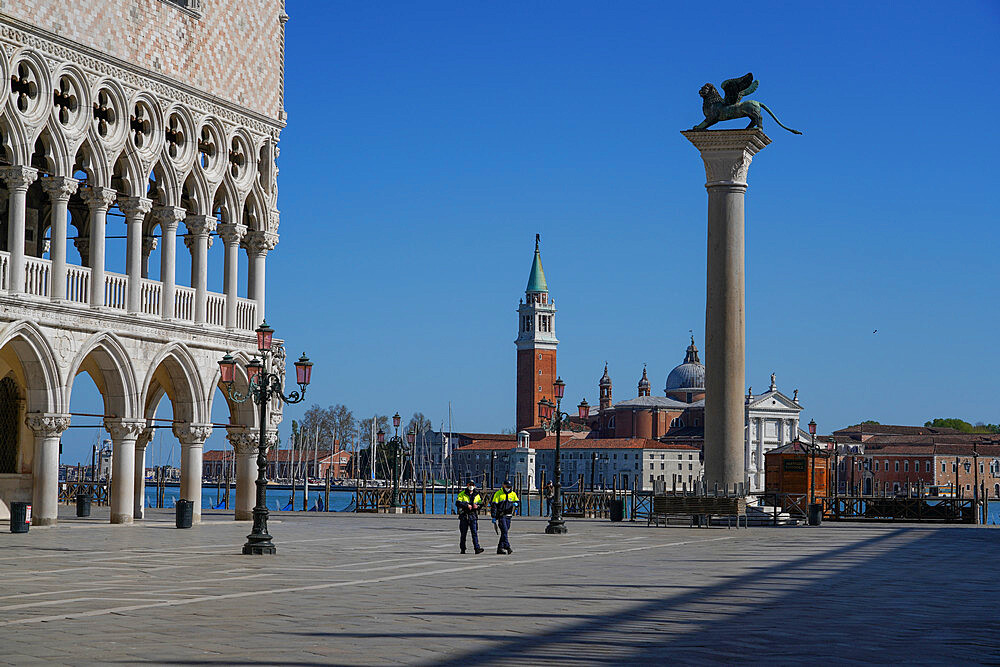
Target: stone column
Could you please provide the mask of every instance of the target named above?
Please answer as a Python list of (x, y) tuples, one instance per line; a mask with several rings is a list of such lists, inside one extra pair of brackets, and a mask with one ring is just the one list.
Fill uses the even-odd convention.
[(706, 171), (708, 198), (708, 229), (705, 364), (706, 376), (704, 463), (706, 485), (710, 488), (716, 484), (729, 488), (745, 480), (741, 453), (744, 427), (745, 327), (744, 197), (747, 186), (746, 177), (752, 157), (771, 141), (760, 129), (748, 130), (685, 131), (681, 133), (700, 150)]
[(152, 429), (147, 428), (136, 438), (135, 449), (134, 500), (134, 510), (133, 515), (134, 519), (144, 519), (145, 497), (145, 458), (147, 445), (151, 440), (153, 433)]
[(66, 297), (67, 273), (67, 262), (66, 258), (68, 230), (68, 203), (70, 198), (78, 189), (78, 180), (66, 177), (43, 177), (41, 181), (43, 189), (50, 198), (51, 206), (51, 239), (50, 256), (52, 267), (52, 273), (50, 289), (50, 297), (52, 301), (63, 301)]
[(126, 217), (127, 233), (127, 246), (126, 269), (128, 276), (127, 311), (132, 314), (141, 312), (141, 280), (143, 276), (143, 227), (146, 215), (151, 211), (152, 200), (142, 197), (119, 197), (118, 202), (119, 208)]
[(39, 526), (56, 525), (58, 516), (59, 452), (60, 436), (70, 424), (70, 416), (65, 414), (30, 413), (26, 418), (26, 424), (34, 432), (34, 446), (32, 476), (32, 524)]
[(248, 297), (256, 302), (257, 308), (255, 325), (265, 320), (265, 298), (266, 286), (265, 273), (266, 257), (269, 251), (275, 248), (278, 238), (277, 234), (260, 231), (254, 231), (247, 234), (246, 244), (249, 260), (248, 283)]
[(8, 269), (9, 283), (9, 294), (22, 294), (25, 289), (25, 230), (26, 198), (28, 187), (37, 179), (37, 170), (31, 167), (15, 166), (0, 167), (0, 175), (6, 183), (9, 194), (8, 207), (8, 240), (7, 247), (10, 254), (10, 261)]
[(236, 329), (238, 271), (239, 253), (240, 243), (247, 231), (247, 226), (227, 223), (218, 225), (218, 232), (225, 245), (224, 276), (224, 291), (226, 298), (226, 305), (225, 326), (229, 329)]
[(156, 208), (154, 212), (160, 224), (162, 243), (160, 263), (160, 279), (162, 284), (161, 293), (161, 314), (163, 319), (174, 319), (176, 277), (175, 273), (176, 253), (176, 235), (178, 223), (185, 218), (186, 212), (182, 207), (162, 206)]
[(227, 436), (234, 450), (235, 462), (236, 489), (234, 507), (236, 521), (249, 521), (253, 519), (252, 512), (255, 502), (255, 482), (257, 474), (257, 467), (256, 462), (258, 437), (242, 429), (227, 429)]
[(90, 209), (90, 266), (91, 270), (90, 295), (90, 302), (92, 307), (101, 307), (105, 305), (105, 239), (107, 210), (116, 198), (116, 192), (109, 188), (95, 186), (86, 189), (80, 194)]
[(114, 524), (132, 524), (135, 504), (135, 452), (137, 439), (146, 427), (145, 420), (115, 418), (106, 418), (103, 423), (112, 440), (111, 516), (110, 521)]
[(211, 435), (212, 428), (211, 424), (194, 424), (174, 424), (173, 431), (181, 445), (181, 475), (180, 498), (193, 501), (193, 523), (200, 523), (202, 507), (202, 494), (203, 448), (205, 440)]
[(196, 289), (194, 323), (202, 324), (206, 322), (207, 302), (207, 289), (208, 269), (207, 265), (208, 251), (211, 244), (210, 234), (216, 230), (217, 222), (213, 216), (197, 215), (188, 215), (185, 220), (188, 231), (184, 238), (185, 243), (192, 255), (191, 270), (191, 286)]
[(149, 258), (153, 250), (157, 249), (158, 243), (158, 239), (154, 236), (146, 234), (142, 238), (141, 276), (148, 279), (149, 271), (148, 265), (149, 263)]

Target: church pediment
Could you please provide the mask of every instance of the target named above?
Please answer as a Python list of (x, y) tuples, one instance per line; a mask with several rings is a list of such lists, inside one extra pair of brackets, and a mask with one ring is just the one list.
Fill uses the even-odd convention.
[(799, 412), (803, 409), (801, 405), (797, 404), (790, 398), (786, 396), (779, 391), (775, 390), (752, 398), (748, 406), (749, 409), (768, 410), (786, 410)]

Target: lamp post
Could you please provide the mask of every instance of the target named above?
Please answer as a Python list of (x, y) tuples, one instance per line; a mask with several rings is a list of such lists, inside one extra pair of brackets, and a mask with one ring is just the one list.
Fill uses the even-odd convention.
[(815, 421), (811, 420), (808, 425), (808, 428), (811, 438), (810, 491), (810, 504), (815, 503), (815, 460), (816, 450), (815, 437), (817, 425)]
[[(561, 426), (564, 418), (568, 420), (569, 415), (561, 411), (561, 401), (565, 392), (565, 384), (558, 376), (553, 386), (556, 403), (554, 404), (545, 397), (539, 403), (539, 416), (542, 421), (548, 420), (547, 430), (556, 430), (556, 441), (554, 454), (553, 491), (550, 520), (545, 529), (545, 534), (563, 534), (568, 533), (562, 514), (560, 444), (561, 446)], [(580, 418), (585, 418), (583, 407), (578, 406)]]
[[(403, 442), (399, 435), (399, 429), (401, 418), (398, 412), (392, 417), (395, 434), (388, 444), (392, 446), (393, 466), (393, 483), (390, 504), (391, 508), (394, 513), (400, 513), (402, 509), (399, 504), (399, 459), (401, 453), (405, 455), (407, 449), (403, 447)], [(415, 441), (415, 432), (412, 428), (406, 435), (407, 441), (411, 447)], [(380, 429), (377, 435), (379, 445), (385, 445), (385, 433)]]
[(244, 403), (250, 399), (259, 406), (259, 436), (257, 462), (258, 472), (256, 482), (256, 504), (253, 510), (253, 528), (241, 553), (247, 555), (275, 554), (276, 550), (267, 529), (268, 510), (266, 506), (266, 447), (266, 435), (267, 413), (269, 402), (274, 398), (288, 404), (298, 403), (302, 401), (311, 378), (312, 363), (304, 354), (294, 364), (299, 391), (286, 396), (283, 392), (280, 379), (276, 373), (266, 370), (268, 361), (272, 354), (272, 341), (274, 330), (264, 322), (255, 330), (260, 359), (255, 357), (246, 366), (248, 386), (245, 394), (234, 389), (236, 360), (228, 353), (219, 361), (221, 380), (225, 385), (229, 399), (237, 403)]

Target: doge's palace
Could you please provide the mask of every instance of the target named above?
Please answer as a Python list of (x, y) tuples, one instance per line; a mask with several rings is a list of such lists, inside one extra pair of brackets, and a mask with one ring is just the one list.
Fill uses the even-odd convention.
[[(212, 430), (212, 401), (220, 397), (218, 360), (228, 351), (244, 364), (257, 352), (253, 330), (265, 317), (265, 260), (278, 241), (276, 144), (283, 126), (284, 0), (0, 0), (0, 517), (6, 517), (11, 501), (31, 501), (35, 526), (56, 523), (60, 436), (74, 418), (69, 409), (75, 377), (88, 372), (104, 398), (103, 423), (113, 443), (111, 522), (125, 524), (142, 517), (145, 450), (155, 427), (168, 428), (181, 443), (181, 497), (195, 501), (195, 521), (200, 518), (202, 447)], [(237, 455), (236, 519), (250, 519), (257, 443), (254, 409), (231, 402), (227, 430)], [(207, 291), (212, 241), (222, 244), (223, 294)], [(190, 253), (190, 275), (177, 275), (177, 252)], [(154, 419), (156, 407), (166, 394), (173, 414)], [(269, 427), (273, 435), (282, 415), (276, 404)], [(123, 247), (125, 257), (114, 257), (109, 249)], [(106, 268), (119, 263), (126, 268), (119, 274)]]

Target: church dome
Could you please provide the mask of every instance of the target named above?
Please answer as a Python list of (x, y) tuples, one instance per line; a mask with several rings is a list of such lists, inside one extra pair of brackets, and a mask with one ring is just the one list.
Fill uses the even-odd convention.
[(705, 367), (698, 358), (698, 352), (692, 336), (691, 343), (687, 349), (686, 355), (683, 363), (674, 368), (667, 377), (665, 392), (688, 391), (704, 391), (705, 383)]

